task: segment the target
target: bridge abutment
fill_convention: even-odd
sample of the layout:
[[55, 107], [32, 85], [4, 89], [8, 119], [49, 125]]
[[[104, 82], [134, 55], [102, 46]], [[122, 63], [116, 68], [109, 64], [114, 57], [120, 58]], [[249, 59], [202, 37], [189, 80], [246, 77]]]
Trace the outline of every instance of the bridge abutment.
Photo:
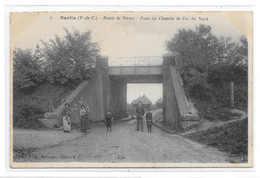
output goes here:
[[109, 102], [108, 102], [110, 105], [112, 113], [115, 119], [121, 119], [125, 117], [126, 116], [127, 108], [127, 84], [125, 81], [121, 80], [112, 80], [110, 81], [111, 85], [111, 98]]
[[80, 110], [80, 103], [84, 104], [89, 106], [90, 113], [89, 115], [89, 119], [95, 121], [103, 120], [107, 109], [108, 87], [108, 81], [109, 77], [108, 72], [108, 57], [104, 56], [102, 56], [98, 58], [96, 60], [96, 65], [95, 72], [91, 79], [88, 82], [88, 83], [81, 93], [74, 100], [71, 104], [73, 108], [74, 106], [75, 112], [74, 110], [75, 116], [75, 122], [79, 123], [80, 121], [79, 108]]
[[178, 72], [178, 67], [180, 66], [176, 66], [177, 62], [177, 61], [174, 55], [167, 54], [169, 55], [163, 55], [163, 100], [164, 98], [163, 105], [163, 115], [165, 120], [175, 123], [176, 126], [186, 130], [196, 127], [199, 125], [199, 121], [200, 119], [198, 115], [191, 110], [191, 108], [190, 104], [187, 99], [186, 96], [184, 89], [182, 85], [182, 82]]
[[173, 85], [170, 73], [170, 66], [175, 66], [175, 56], [171, 54], [168, 54], [163, 56], [163, 66], [162, 64], [163, 71], [162, 69], [163, 77], [163, 116], [164, 120], [172, 122], [176, 124], [176, 125], [180, 125], [179, 121], [180, 115], [177, 101], [175, 91], [174, 93]]

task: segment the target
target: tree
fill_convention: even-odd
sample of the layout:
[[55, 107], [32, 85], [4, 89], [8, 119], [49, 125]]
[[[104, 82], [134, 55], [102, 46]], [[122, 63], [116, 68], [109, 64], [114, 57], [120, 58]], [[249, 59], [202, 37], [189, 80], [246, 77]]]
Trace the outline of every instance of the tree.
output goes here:
[[[199, 25], [194, 30], [190, 29], [179, 29], [178, 33], [170, 40], [166, 42], [167, 48], [171, 52], [179, 54], [181, 56], [182, 62], [185, 67], [191, 66], [200, 70], [205, 71], [211, 70], [211, 68], [215, 68], [221, 65], [230, 65], [236, 63], [236, 64], [243, 63], [243, 60], [239, 54], [240, 47], [238, 43], [232, 42], [232, 39], [228, 37], [222, 37], [224, 36], [219, 37], [215, 36], [211, 31], [211, 26]], [[248, 42], [244, 36], [241, 40], [242, 43], [245, 44]]]
[[92, 73], [95, 66], [95, 60], [99, 53], [99, 45], [91, 40], [91, 31], [83, 32], [82, 34], [79, 30], [74, 30], [71, 32], [64, 28], [66, 34], [63, 39], [56, 34], [55, 39], [50, 40], [49, 43], [42, 41], [43, 47], [44, 45], [43, 52], [47, 63], [46, 67], [46, 71], [49, 75], [49, 79], [51, 83], [71, 84], [75, 86], [76, 85], [86, 79], [89, 79]]
[[43, 71], [41, 65], [41, 56], [39, 51], [33, 53], [32, 50], [28, 49], [23, 50], [19, 48], [15, 48], [13, 54], [13, 73], [14, 89], [22, 90], [26, 90], [31, 89], [38, 85], [39, 84], [44, 81]]
[[240, 39], [240, 45], [238, 51], [242, 59], [239, 61], [243, 61], [242, 62], [241, 64], [246, 66], [247, 69], [248, 61], [248, 41], [246, 37], [245, 36], [241, 36]]
[[239, 42], [235, 42], [229, 37], [224, 37], [222, 36], [218, 37], [213, 34], [210, 26], [200, 25], [193, 30], [191, 29], [179, 29], [178, 31], [172, 39], [166, 42], [167, 49], [178, 56], [180, 56], [181, 64], [182, 64], [180, 72], [183, 82], [185, 90], [188, 96], [202, 100], [209, 99], [213, 96], [216, 87], [223, 87], [227, 83], [233, 82], [242, 86], [247, 86], [247, 76], [248, 44], [246, 36], [241, 36]]
[[166, 42], [167, 48], [167, 50], [171, 51], [171, 52], [180, 54], [183, 61], [181, 62], [186, 66], [199, 66], [203, 68], [207, 66], [211, 63], [212, 63], [213, 57], [213, 52], [212, 52], [215, 47], [216, 42], [216, 38], [211, 32], [211, 27], [209, 26], [200, 25], [200, 26], [195, 29], [196, 30], [186, 29], [179, 29], [177, 34], [170, 40]]
[[241, 36], [239, 42], [235, 43], [226, 43], [222, 41], [221, 42], [222, 37], [221, 39], [220, 37], [221, 44], [228, 46], [229, 50], [227, 50], [229, 53], [229, 58], [225, 60], [218, 60], [218, 63], [211, 67], [211, 70], [207, 73], [209, 73], [209, 79], [208, 77], [209, 82], [216, 86], [217, 85], [222, 85], [224, 81], [225, 82], [235, 82], [236, 84], [243, 85], [247, 85], [248, 73], [248, 44], [247, 39], [245, 36]]

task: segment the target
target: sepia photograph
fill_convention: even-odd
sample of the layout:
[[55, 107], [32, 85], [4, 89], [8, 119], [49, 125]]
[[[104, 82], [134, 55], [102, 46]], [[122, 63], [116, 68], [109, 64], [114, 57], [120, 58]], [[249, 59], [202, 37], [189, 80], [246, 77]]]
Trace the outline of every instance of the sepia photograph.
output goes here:
[[55, 168], [59, 167], [90, 168], [161, 168], [190, 167], [253, 167], [253, 137], [252, 84], [253, 22], [253, 12], [246, 11], [92, 11], [38, 11], [33, 12], [10, 12], [10, 144], [10, 168]]

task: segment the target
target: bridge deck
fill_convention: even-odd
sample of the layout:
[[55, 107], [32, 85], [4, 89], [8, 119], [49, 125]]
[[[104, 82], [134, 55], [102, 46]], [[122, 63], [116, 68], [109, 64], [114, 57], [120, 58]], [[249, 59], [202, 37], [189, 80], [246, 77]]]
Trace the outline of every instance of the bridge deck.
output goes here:
[[112, 66], [114, 67], [109, 67], [109, 75], [129, 75], [127, 76], [132, 75], [162, 75], [162, 66]]
[[114, 75], [110, 76], [111, 79], [115, 81], [123, 81], [127, 83], [163, 83], [163, 76], [161, 75], [134, 75], [136, 76], [130, 75]]

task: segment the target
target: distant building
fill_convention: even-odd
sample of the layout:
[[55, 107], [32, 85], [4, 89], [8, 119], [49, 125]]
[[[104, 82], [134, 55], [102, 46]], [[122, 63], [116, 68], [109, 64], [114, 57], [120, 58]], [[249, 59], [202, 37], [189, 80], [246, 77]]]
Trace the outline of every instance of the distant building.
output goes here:
[[137, 106], [140, 101], [144, 106], [144, 108], [145, 106], [148, 110], [152, 104], [151, 100], [147, 97], [144, 95], [143, 96], [139, 96], [138, 98], [131, 102], [131, 106], [132, 105], [136, 107]]

